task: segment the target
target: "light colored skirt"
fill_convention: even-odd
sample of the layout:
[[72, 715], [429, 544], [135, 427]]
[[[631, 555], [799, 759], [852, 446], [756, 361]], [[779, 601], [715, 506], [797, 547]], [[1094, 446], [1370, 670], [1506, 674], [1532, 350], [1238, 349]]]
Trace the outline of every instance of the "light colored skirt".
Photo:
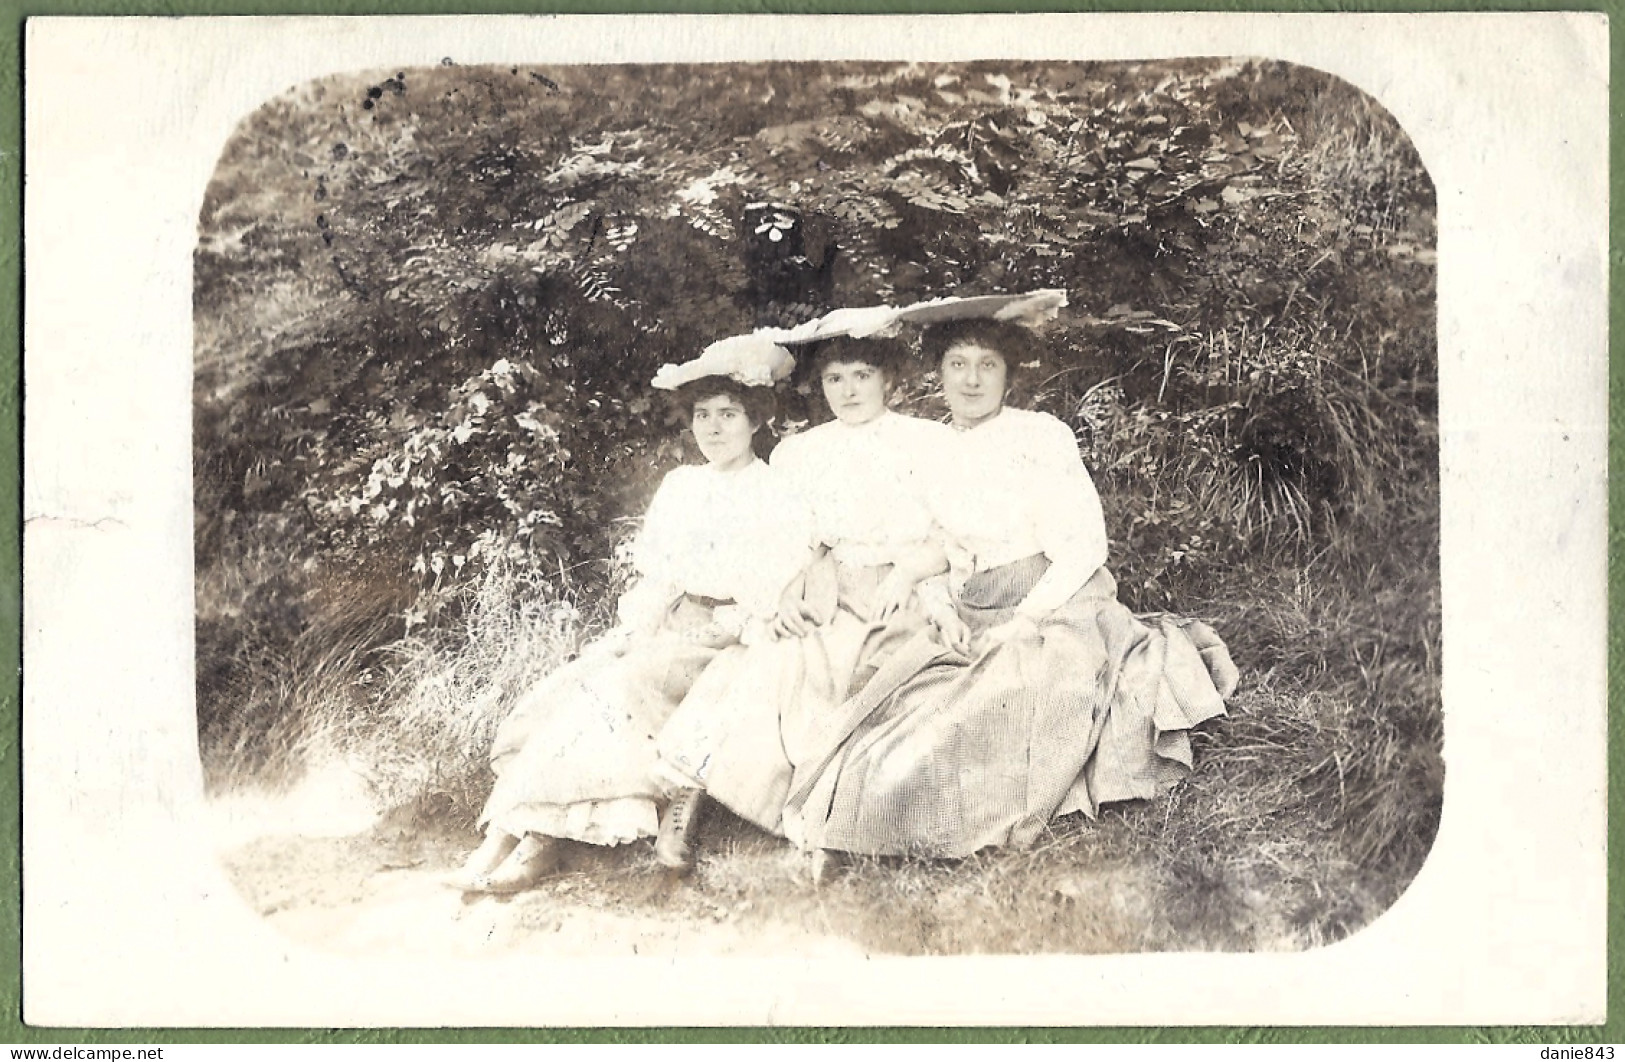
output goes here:
[[[1065, 605], [1039, 624], [1036, 637], [1004, 643], [967, 660], [925, 633], [889, 657], [862, 692], [826, 718], [810, 742], [819, 747], [799, 762], [783, 811], [785, 834], [801, 846], [870, 854], [960, 858], [989, 846], [1030, 844], [1053, 817], [1078, 810], [1092, 816], [1103, 803], [1158, 797], [1190, 771], [1192, 760], [1188, 729], [1222, 713], [1237, 674], [1223, 643], [1204, 625], [1162, 616], [1143, 623], [1116, 600], [1116, 583], [1104, 567]], [[1049, 564], [1041, 555], [971, 577], [958, 602], [961, 617], [976, 634], [1006, 620]]]
[[827, 596], [827, 620], [806, 635], [726, 650], [698, 680], [659, 736], [662, 776], [673, 783], [698, 786], [735, 813], [769, 831], [782, 834], [781, 813], [795, 768], [817, 750], [821, 723], [863, 686], [889, 654], [913, 640], [927, 625], [914, 603], [881, 623], [869, 620], [872, 595], [891, 567], [840, 565], [827, 557], [809, 576], [809, 584], [824, 582], [824, 589], [808, 589], [809, 600]]
[[656, 635], [635, 641], [622, 656], [589, 648], [580, 658], [556, 670], [522, 696], [495, 736], [490, 759], [497, 778], [480, 820], [515, 836], [531, 833], [611, 846], [656, 834], [663, 793], [656, 780], [656, 736], [699, 677], [726, 647], [694, 640], [712, 619], [712, 605], [686, 596], [673, 604]]

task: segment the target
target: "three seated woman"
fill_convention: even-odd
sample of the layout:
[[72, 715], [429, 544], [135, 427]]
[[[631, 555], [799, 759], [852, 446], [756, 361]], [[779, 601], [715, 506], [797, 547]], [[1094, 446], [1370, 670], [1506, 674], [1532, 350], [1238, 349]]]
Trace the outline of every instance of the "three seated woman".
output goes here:
[[1189, 729], [1222, 712], [1237, 677], [1222, 642], [1202, 624], [1165, 619], [1144, 624], [1116, 600], [1100, 503], [1069, 428], [1049, 415], [1006, 407], [1007, 394], [1033, 336], [1020, 325], [978, 317], [930, 327], [923, 344], [940, 375], [952, 426], [901, 415], [886, 406], [904, 357], [902, 345], [880, 338], [824, 340], [810, 366], [834, 419], [783, 440], [765, 466], [751, 448], [771, 417], [772, 388], [792, 370], [786, 349], [750, 336], [714, 346], [694, 362], [656, 378], [656, 386], [677, 387], [706, 465], [675, 469], [659, 487], [634, 550], [641, 581], [621, 599], [620, 626], [525, 696], [499, 731], [491, 757], [497, 780], [485, 812], [486, 838], [454, 880], [468, 891], [509, 892], [527, 888], [556, 867], [559, 839], [611, 845], [657, 834], [656, 858], [680, 872], [694, 865], [694, 831], [706, 798], [822, 857], [847, 853], [963, 857], [990, 845], [1029, 844], [1055, 816], [1159, 795], [1191, 770]]

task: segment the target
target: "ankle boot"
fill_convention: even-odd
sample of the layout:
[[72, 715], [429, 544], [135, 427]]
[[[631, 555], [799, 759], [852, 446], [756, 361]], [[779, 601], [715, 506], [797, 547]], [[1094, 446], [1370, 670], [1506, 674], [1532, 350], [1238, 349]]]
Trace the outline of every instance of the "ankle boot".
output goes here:
[[848, 864], [847, 853], [831, 849], [818, 849], [812, 853], [809, 866], [810, 879], [816, 889], [830, 884], [838, 878]]
[[476, 891], [476, 883], [496, 870], [511, 854], [520, 842], [520, 838], [492, 826], [476, 850], [470, 855], [461, 868], [442, 879], [447, 885], [465, 891]]
[[655, 846], [655, 858], [662, 865], [683, 874], [691, 872], [695, 863], [694, 838], [706, 799], [703, 789], [691, 788], [682, 790], [671, 800], [661, 824]]
[[469, 891], [479, 893], [510, 894], [528, 890], [559, 868], [561, 854], [558, 840], [553, 838], [527, 833], [495, 869], [477, 878]]

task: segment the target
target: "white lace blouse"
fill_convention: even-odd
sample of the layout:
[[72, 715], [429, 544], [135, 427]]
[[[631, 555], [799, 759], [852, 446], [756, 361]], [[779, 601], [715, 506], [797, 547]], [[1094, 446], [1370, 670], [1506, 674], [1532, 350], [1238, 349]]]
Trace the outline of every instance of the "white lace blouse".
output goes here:
[[668, 472], [651, 502], [633, 549], [634, 563], [642, 578], [619, 601], [620, 618], [626, 625], [647, 629], [657, 624], [665, 609], [680, 595], [689, 594], [737, 603], [741, 622], [772, 617], [786, 583], [799, 572], [808, 559], [808, 532], [804, 514], [796, 499], [759, 459], [739, 470], [723, 472], [709, 465], [686, 465]]
[[1079, 454], [1075, 437], [1065, 423], [1047, 414], [1006, 408], [989, 420], [971, 429], [953, 429], [930, 463], [929, 489], [932, 511], [943, 532], [951, 567], [950, 580], [957, 589], [969, 575], [1042, 552], [1052, 562], [1049, 570], [1018, 608], [1037, 619], [1061, 605], [1106, 561], [1108, 544], [1100, 499]]
[[944, 425], [887, 411], [866, 424], [854, 426], [835, 420], [782, 440], [772, 456], [773, 469], [803, 501], [810, 516], [813, 545], [829, 546], [838, 561], [858, 565], [892, 563], [901, 548], [928, 541], [935, 531], [924, 471], [934, 452], [952, 440], [952, 431]]

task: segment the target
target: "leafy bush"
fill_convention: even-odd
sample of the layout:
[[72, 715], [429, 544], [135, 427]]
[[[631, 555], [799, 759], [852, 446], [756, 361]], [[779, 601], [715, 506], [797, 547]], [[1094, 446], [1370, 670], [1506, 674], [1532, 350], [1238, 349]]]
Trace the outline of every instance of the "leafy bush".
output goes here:
[[[1431, 376], [1431, 348], [1399, 319], [1428, 315], [1431, 189], [1393, 122], [1342, 84], [1298, 68], [1213, 62], [1135, 65], [731, 67], [726, 79], [696, 68], [440, 69], [311, 83], [267, 105], [234, 136], [207, 196], [198, 255], [200, 466], [218, 482], [226, 507], [309, 513], [308, 549], [407, 556], [424, 582], [446, 586], [445, 567], [521, 551], [571, 564], [603, 556], [611, 519], [634, 513], [677, 451], [643, 384], [661, 361], [682, 360], [722, 333], [804, 319], [830, 305], [1054, 285], [1074, 293], [1054, 359], [1053, 412], [1079, 423], [1081, 398], [1105, 375], [1123, 388], [1128, 444], [1110, 467], [1142, 470], [1123, 484], [1142, 498], [1147, 479], [1176, 483], [1190, 460], [1202, 464], [1216, 530], [1307, 540], [1318, 509], [1358, 496], [1355, 450], [1371, 440], [1370, 425], [1351, 424], [1322, 377], [1355, 368], [1378, 388]], [[1320, 104], [1293, 122], [1281, 106], [1305, 96]], [[1423, 341], [1401, 366], [1388, 348], [1411, 337]], [[1179, 447], [1162, 462], [1140, 444]], [[1135, 512], [1131, 529], [1166, 514]], [[1160, 544], [1163, 560], [1188, 542]]]
[[[377, 788], [396, 801], [444, 797], [466, 821], [483, 796], [482, 741], [517, 690], [599, 628], [625, 566], [615, 558], [662, 473], [685, 458], [681, 415], [646, 388], [655, 370], [731, 333], [803, 321], [831, 307], [1061, 286], [1072, 304], [1024, 356], [1024, 401], [1072, 424], [1103, 497], [1123, 599], [1138, 609], [1196, 609], [1218, 622], [1255, 686], [1204, 749], [1209, 773], [1179, 799], [1213, 802], [1189, 820], [1256, 849], [1268, 829], [1334, 838], [1387, 875], [1371, 894], [1391, 896], [1426, 854], [1438, 806], [1438, 460], [1433, 187], [1392, 117], [1351, 86], [1311, 70], [1263, 61], [1152, 62], [423, 68], [319, 79], [266, 103], [228, 141], [205, 197], [195, 261], [199, 715], [212, 780], [291, 770], [318, 744], [370, 763]], [[898, 387], [902, 409], [942, 416], [931, 367], [920, 363]], [[779, 431], [825, 416], [806, 380], [786, 400]], [[1158, 856], [1168, 874], [1225, 875], [1217, 848], [1187, 867], [1173, 841]], [[1246, 818], [1216, 794], [1238, 790], [1283, 809]], [[1264, 748], [1290, 760], [1281, 775], [1261, 774]]]

